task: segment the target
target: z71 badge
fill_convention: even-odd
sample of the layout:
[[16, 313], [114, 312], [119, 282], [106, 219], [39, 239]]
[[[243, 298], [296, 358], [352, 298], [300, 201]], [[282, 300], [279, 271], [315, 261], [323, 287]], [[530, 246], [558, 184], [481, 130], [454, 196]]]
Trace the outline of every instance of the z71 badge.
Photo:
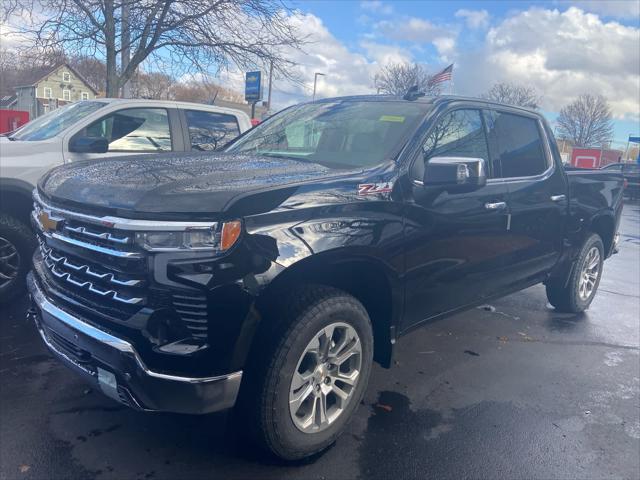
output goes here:
[[378, 183], [358, 184], [358, 195], [364, 195], [385, 193], [389, 193], [392, 191], [393, 183], [391, 182], [386, 182], [382, 183]]

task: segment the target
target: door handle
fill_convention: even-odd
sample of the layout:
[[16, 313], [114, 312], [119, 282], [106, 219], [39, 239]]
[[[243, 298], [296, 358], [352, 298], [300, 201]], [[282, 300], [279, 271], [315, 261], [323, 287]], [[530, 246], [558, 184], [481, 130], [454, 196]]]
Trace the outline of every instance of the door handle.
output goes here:
[[556, 202], [558, 202], [566, 200], [566, 195], [562, 194], [558, 195], [553, 195], [550, 197], [551, 201]]
[[493, 203], [485, 203], [485, 209], [490, 210], [501, 210], [506, 208], [507, 206], [506, 202], [497, 202]]

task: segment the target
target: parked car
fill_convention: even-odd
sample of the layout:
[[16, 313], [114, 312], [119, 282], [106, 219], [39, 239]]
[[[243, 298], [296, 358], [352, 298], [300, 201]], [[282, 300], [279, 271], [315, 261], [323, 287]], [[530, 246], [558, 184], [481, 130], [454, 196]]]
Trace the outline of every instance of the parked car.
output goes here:
[[24, 290], [26, 274], [29, 268], [29, 259], [35, 246], [29, 220], [32, 202], [31, 196], [35, 183], [48, 169], [61, 164], [83, 160], [143, 153], [178, 152], [215, 150], [251, 127], [250, 120], [244, 112], [221, 107], [169, 101], [118, 99], [99, 99], [73, 103], [32, 121], [7, 136], [0, 136], [0, 302], [5, 301]]
[[542, 282], [550, 302], [559, 311], [576, 313], [587, 309], [596, 294], [605, 260], [614, 250], [622, 206], [622, 177], [619, 173], [594, 170], [565, 171], [550, 127], [538, 112], [485, 101], [448, 96], [431, 98], [364, 96], [321, 100], [283, 110], [234, 141], [222, 154], [177, 154], [151, 162], [135, 157], [75, 163], [54, 169], [38, 183], [33, 216], [41, 241], [28, 282], [33, 302], [31, 314], [44, 341], [55, 356], [116, 400], [135, 409], [201, 414], [237, 406], [258, 443], [283, 459], [298, 459], [319, 452], [336, 440], [362, 399], [374, 360], [388, 368], [399, 338], [419, 326]]
[[601, 168], [604, 169], [602, 170], [620, 172], [623, 176], [626, 183], [626, 192], [632, 200], [640, 198], [640, 164], [636, 163], [630, 163], [616, 162]]

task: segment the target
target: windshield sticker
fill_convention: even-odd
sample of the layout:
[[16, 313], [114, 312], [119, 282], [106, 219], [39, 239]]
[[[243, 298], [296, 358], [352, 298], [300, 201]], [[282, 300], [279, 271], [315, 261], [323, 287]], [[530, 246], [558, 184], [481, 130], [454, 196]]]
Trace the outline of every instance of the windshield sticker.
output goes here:
[[378, 183], [358, 184], [358, 195], [364, 195], [385, 193], [389, 193], [392, 191], [393, 183], [391, 182], [386, 182], [382, 183]]
[[391, 122], [402, 123], [405, 121], [405, 117], [403, 116], [389, 115], [382, 115], [379, 119], [380, 122]]

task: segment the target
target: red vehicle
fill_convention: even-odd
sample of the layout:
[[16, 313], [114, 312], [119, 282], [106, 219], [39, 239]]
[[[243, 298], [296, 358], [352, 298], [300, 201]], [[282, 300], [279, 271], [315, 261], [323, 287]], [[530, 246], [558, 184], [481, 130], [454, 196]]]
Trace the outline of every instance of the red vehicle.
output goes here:
[[8, 110], [0, 109], [0, 134], [8, 133], [15, 130], [29, 121], [29, 113], [24, 111]]
[[612, 163], [618, 162], [622, 154], [622, 151], [594, 148], [574, 148], [571, 157], [571, 165], [578, 168], [587, 168], [592, 169], [601, 168]]

